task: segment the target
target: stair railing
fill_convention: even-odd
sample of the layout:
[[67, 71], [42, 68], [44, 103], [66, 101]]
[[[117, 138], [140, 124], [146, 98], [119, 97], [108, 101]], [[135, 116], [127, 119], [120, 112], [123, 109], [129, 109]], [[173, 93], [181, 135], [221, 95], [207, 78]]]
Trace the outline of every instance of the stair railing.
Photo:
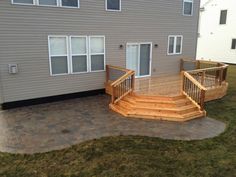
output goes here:
[[183, 94], [187, 96], [199, 109], [203, 111], [204, 109], [205, 97], [205, 93], [207, 89], [203, 86], [194, 78], [188, 73], [184, 71], [182, 73], [182, 90]]
[[118, 71], [124, 72], [124, 74], [123, 75], [119, 77], [115, 80], [110, 83], [111, 91], [111, 103], [114, 104], [121, 100], [124, 97], [129, 94], [134, 90], [135, 76], [135, 72], [131, 70], [126, 69], [114, 66], [108, 65], [106, 66], [107, 70], [107, 74], [106, 80], [108, 84], [111, 80], [108, 78], [111, 78], [111, 69]]
[[201, 110], [204, 110], [205, 95], [207, 88], [216, 86], [220, 86], [223, 84], [222, 83], [226, 82], [227, 72], [228, 65], [224, 64], [224, 63], [208, 61], [198, 60], [185, 59], [181, 59], [180, 65], [180, 69], [182, 74], [182, 85], [181, 83], [182, 88], [182, 92], [187, 96], [188, 96], [191, 101], [197, 105], [198, 105]]

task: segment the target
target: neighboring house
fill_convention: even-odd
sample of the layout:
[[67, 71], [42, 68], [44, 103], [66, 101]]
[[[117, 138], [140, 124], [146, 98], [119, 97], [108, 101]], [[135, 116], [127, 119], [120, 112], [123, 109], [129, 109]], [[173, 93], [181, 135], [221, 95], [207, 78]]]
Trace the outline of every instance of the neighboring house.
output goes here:
[[35, 103], [39, 98], [45, 101], [48, 97], [76, 93], [88, 94], [103, 90], [105, 79], [105, 65], [108, 64], [135, 69], [137, 77], [155, 76], [175, 74], [179, 72], [180, 58], [196, 58], [197, 31], [200, 0], [175, 0], [171, 1], [163, 0], [83, 0], [0, 0], [0, 7], [0, 103], [7, 107], [24, 103], [19, 101], [30, 100], [26, 103]]
[[197, 58], [199, 59], [212, 60], [236, 64], [236, 0], [207, 0], [202, 3], [200, 12], [199, 25], [199, 36], [198, 41]]

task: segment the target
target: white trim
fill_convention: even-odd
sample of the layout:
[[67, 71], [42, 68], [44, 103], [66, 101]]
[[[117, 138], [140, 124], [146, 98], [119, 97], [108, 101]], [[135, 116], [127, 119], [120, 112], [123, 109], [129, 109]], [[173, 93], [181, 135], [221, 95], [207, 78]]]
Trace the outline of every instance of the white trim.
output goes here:
[[[70, 68], [69, 64], [70, 66], [69, 58], [70, 56], [69, 55], [68, 36], [64, 35], [48, 35], [48, 50], [49, 58], [50, 74], [51, 76], [55, 76], [68, 75], [70, 72]], [[51, 55], [50, 40], [50, 38], [57, 38], [55, 37], [66, 38], [66, 44], [67, 50], [66, 48], [67, 54], [65, 55]], [[52, 73], [52, 70], [51, 57], [61, 57], [59, 56], [67, 57], [67, 65], [68, 71], [67, 73], [55, 74]]]
[[[139, 42], [137, 43], [127, 43], [126, 46], [126, 57], [127, 55], [127, 46], [130, 45], [138, 45], [138, 68], [140, 69], [140, 48], [142, 44], [149, 44], [150, 46], [150, 54], [149, 69], [149, 73], [148, 75], [144, 75], [140, 76], [140, 70], [136, 71], [134, 72], [137, 72], [137, 76], [134, 77], [139, 78], [150, 77], [152, 74], [152, 42]], [[126, 69], [127, 67], [127, 56], [126, 58]]]
[[118, 1], [120, 2], [119, 5], [120, 5], [119, 10], [112, 9], [108, 9], [107, 7], [108, 5], [107, 0], [105, 0], [105, 7], [106, 11], [117, 12], [121, 12], [121, 9], [122, 5], [120, 4], [122, 4], [121, 0]]
[[[193, 12], [194, 8], [193, 10], [194, 5], [193, 7], [194, 3], [194, 0], [183, 0], [183, 5], [182, 12], [183, 16], [193, 16]], [[184, 11], [185, 5], [184, 4], [185, 2], [189, 2], [192, 3], [192, 9], [191, 14], [185, 14]]]
[[49, 5], [39, 4], [39, 0], [33, 0], [33, 4], [23, 3], [15, 3], [14, 0], [11, 0], [11, 4], [16, 5], [24, 5], [35, 6], [50, 7], [57, 7], [66, 8], [79, 9], [80, 7], [80, 0], [76, 0], [78, 1], [78, 5], [77, 7], [71, 6], [62, 6], [62, 0], [56, 0], [57, 2], [57, 4], [55, 5]]
[[[183, 44], [183, 35], [169, 35], [168, 38], [168, 44], [167, 51], [167, 55], [181, 55], [182, 54], [182, 50], [183, 46], [182, 48]], [[170, 38], [173, 37], [174, 39], [174, 46], [173, 53], [169, 53], [170, 42]], [[179, 51], [177, 54], [176, 50], [177, 42], [177, 38], [180, 37], [181, 39], [180, 53]]]

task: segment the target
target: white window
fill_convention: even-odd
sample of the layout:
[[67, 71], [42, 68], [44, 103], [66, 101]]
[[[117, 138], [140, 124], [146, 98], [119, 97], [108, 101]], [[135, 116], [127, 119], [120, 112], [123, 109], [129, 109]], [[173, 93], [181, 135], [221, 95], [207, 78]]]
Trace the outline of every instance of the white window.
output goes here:
[[121, 0], [106, 0], [106, 10], [109, 11], [121, 11]]
[[54, 37], [49, 37], [49, 51], [50, 67], [51, 75], [60, 75], [69, 73], [68, 62], [69, 57], [68, 52], [68, 37], [64, 36], [52, 36]]
[[170, 35], [168, 38], [168, 52], [167, 50], [168, 55], [170, 55], [181, 54], [182, 52], [182, 48], [183, 36], [179, 35]]
[[49, 50], [50, 70], [51, 75], [56, 75], [73, 74], [90, 72], [101, 71], [105, 70], [105, 36], [68, 36], [70, 37], [64, 36], [49, 36]]
[[193, 12], [193, 0], [183, 0], [183, 15], [190, 16], [192, 16]]
[[89, 53], [90, 57], [91, 71], [97, 71], [104, 70], [105, 64], [105, 42], [104, 37], [98, 36], [90, 36], [89, 39], [90, 49]]
[[85, 37], [76, 36], [72, 36], [71, 38], [70, 36], [71, 46], [71, 54], [72, 64], [71, 69], [72, 67], [72, 73], [77, 73], [88, 72], [88, 51], [87, 47], [88, 47], [87, 43], [87, 39], [86, 35]]
[[47, 6], [51, 6], [64, 7], [79, 8], [79, 0], [12, 0], [12, 4], [17, 4], [28, 5], [32, 5]]

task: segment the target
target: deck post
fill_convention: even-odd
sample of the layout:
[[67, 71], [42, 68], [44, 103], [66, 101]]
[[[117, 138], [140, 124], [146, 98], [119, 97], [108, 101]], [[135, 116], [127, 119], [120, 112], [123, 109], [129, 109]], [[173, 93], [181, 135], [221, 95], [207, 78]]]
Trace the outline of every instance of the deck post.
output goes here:
[[197, 60], [196, 65], [196, 69], [200, 69], [200, 62], [201, 61]]
[[115, 87], [112, 86], [112, 100], [111, 101], [113, 105], [115, 102], [115, 96], [116, 92], [115, 89], [116, 91]]
[[106, 65], [106, 83], [108, 83], [110, 76], [110, 72], [109, 67], [110, 66]]
[[184, 71], [181, 71], [181, 94], [184, 90]]
[[132, 91], [134, 91], [135, 83], [135, 75], [134, 73], [131, 77], [131, 85]]
[[205, 98], [205, 90], [202, 89], [201, 92], [200, 104], [201, 110], [204, 110]]
[[221, 86], [222, 85], [223, 75], [223, 68], [220, 69], [219, 80], [219, 85]]
[[180, 59], [180, 71], [181, 73], [184, 69], [184, 63], [183, 59]]
[[205, 72], [204, 70], [201, 74], [201, 83], [204, 87], [205, 81]]

